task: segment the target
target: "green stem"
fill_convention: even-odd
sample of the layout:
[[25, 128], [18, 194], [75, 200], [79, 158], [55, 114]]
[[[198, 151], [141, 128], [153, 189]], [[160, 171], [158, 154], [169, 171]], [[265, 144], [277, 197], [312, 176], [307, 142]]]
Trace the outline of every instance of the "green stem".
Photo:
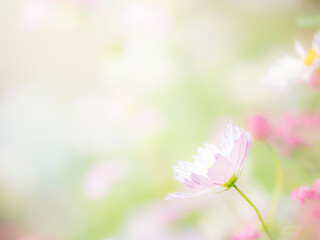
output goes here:
[[270, 240], [274, 240], [273, 239], [270, 234], [260, 214], [258, 210], [252, 202], [242, 193], [236, 185], [233, 185], [233, 186], [242, 196], [252, 207], [255, 211], [258, 216], [263, 227]]

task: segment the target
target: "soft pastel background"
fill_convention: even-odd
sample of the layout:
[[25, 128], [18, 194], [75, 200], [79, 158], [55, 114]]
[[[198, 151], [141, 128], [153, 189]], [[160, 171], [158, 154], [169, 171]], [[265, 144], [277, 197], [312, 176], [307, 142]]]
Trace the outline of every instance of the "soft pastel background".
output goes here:
[[[194, 200], [164, 200], [167, 193], [182, 190], [182, 186], [173, 177], [172, 167], [177, 160], [192, 161], [192, 156], [204, 142], [218, 143], [224, 120], [230, 120], [236, 125], [247, 129], [247, 118], [257, 113], [276, 118], [286, 113], [298, 114], [305, 111], [314, 111], [319, 105], [318, 92], [305, 86], [280, 92], [272, 91], [261, 84], [261, 79], [275, 59], [286, 53], [294, 54], [293, 41], [298, 38], [305, 46], [309, 46], [317, 27], [298, 20], [302, 17], [317, 14], [320, 6], [319, 1], [287, 0], [134, 0], [0, 0], [0, 240], [176, 240], [229, 239], [234, 234], [249, 226], [258, 224], [255, 213], [234, 190], [218, 194], [209, 194]], [[255, 140], [238, 184], [256, 204], [264, 216], [268, 216], [275, 179], [274, 166], [267, 146]], [[319, 164], [314, 164], [317, 154], [305, 148], [295, 149], [295, 154], [281, 148], [270, 150], [280, 157], [284, 173], [284, 188], [277, 214], [277, 221], [286, 222], [294, 215], [295, 203], [288, 197], [291, 191], [304, 183], [311, 184], [319, 175]], [[290, 232], [293, 223], [288, 224], [282, 230]]]

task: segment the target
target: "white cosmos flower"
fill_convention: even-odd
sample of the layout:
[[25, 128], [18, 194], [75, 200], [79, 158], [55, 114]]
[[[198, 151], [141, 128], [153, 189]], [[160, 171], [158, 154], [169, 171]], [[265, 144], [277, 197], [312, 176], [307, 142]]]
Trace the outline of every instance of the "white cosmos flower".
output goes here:
[[311, 74], [320, 68], [320, 31], [318, 31], [313, 38], [312, 46], [307, 52], [303, 47], [298, 41], [295, 41], [295, 49], [299, 57], [285, 56], [278, 59], [275, 64], [270, 67], [266, 75], [261, 81], [271, 88], [276, 89], [283, 89], [289, 85], [293, 83], [302, 82], [309, 82]]
[[224, 189], [228, 189], [236, 183], [242, 172], [242, 165], [250, 149], [252, 140], [251, 134], [243, 130], [233, 126], [230, 122], [226, 122], [227, 129], [226, 133], [221, 135], [221, 149], [212, 144], [205, 144], [205, 148], [198, 148], [199, 156], [193, 156], [195, 161], [193, 163], [189, 162], [178, 161], [178, 165], [173, 168], [175, 172], [174, 175], [176, 179], [184, 184], [191, 192], [185, 193], [173, 193], [168, 195], [167, 199], [174, 198], [192, 198], [203, 194], [213, 189], [221, 187]]

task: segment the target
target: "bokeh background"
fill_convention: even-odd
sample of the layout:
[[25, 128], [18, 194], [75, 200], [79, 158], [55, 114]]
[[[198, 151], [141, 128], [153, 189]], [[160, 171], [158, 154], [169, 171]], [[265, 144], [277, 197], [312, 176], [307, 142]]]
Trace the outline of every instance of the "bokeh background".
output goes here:
[[[269, 89], [261, 83], [261, 79], [275, 59], [284, 54], [294, 54], [293, 42], [296, 38], [308, 47], [317, 28], [313, 26], [302, 26], [297, 19], [318, 13], [320, 5], [318, 1], [296, 0], [135, 0], [0, 0], [0, 240], [7, 240], [176, 240], [229, 239], [234, 233], [257, 222], [254, 212], [233, 190], [218, 194], [211, 194], [192, 200], [164, 200], [167, 193], [182, 190], [182, 186], [174, 178], [172, 168], [177, 160], [192, 161], [192, 156], [204, 142], [219, 144], [219, 136], [227, 119], [243, 128], [247, 128], [247, 118], [258, 113], [277, 118], [285, 112], [314, 111], [318, 105], [318, 93], [307, 86], [277, 92]], [[274, 167], [266, 145], [255, 140], [239, 185], [255, 203], [264, 215], [268, 215], [275, 179]], [[319, 172], [311, 160], [304, 162], [305, 153], [311, 151], [302, 148], [294, 155], [275, 150], [283, 165], [284, 186], [277, 218], [281, 222], [291, 218], [295, 207], [289, 196], [290, 191], [304, 183], [312, 183]]]

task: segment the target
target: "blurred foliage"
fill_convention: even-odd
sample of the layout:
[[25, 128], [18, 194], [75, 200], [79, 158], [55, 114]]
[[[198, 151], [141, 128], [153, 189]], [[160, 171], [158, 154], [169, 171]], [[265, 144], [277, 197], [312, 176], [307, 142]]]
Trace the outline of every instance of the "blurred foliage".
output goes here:
[[297, 20], [297, 24], [302, 27], [319, 27], [320, 25], [320, 15], [313, 15], [311, 16], [307, 16], [299, 17]]

